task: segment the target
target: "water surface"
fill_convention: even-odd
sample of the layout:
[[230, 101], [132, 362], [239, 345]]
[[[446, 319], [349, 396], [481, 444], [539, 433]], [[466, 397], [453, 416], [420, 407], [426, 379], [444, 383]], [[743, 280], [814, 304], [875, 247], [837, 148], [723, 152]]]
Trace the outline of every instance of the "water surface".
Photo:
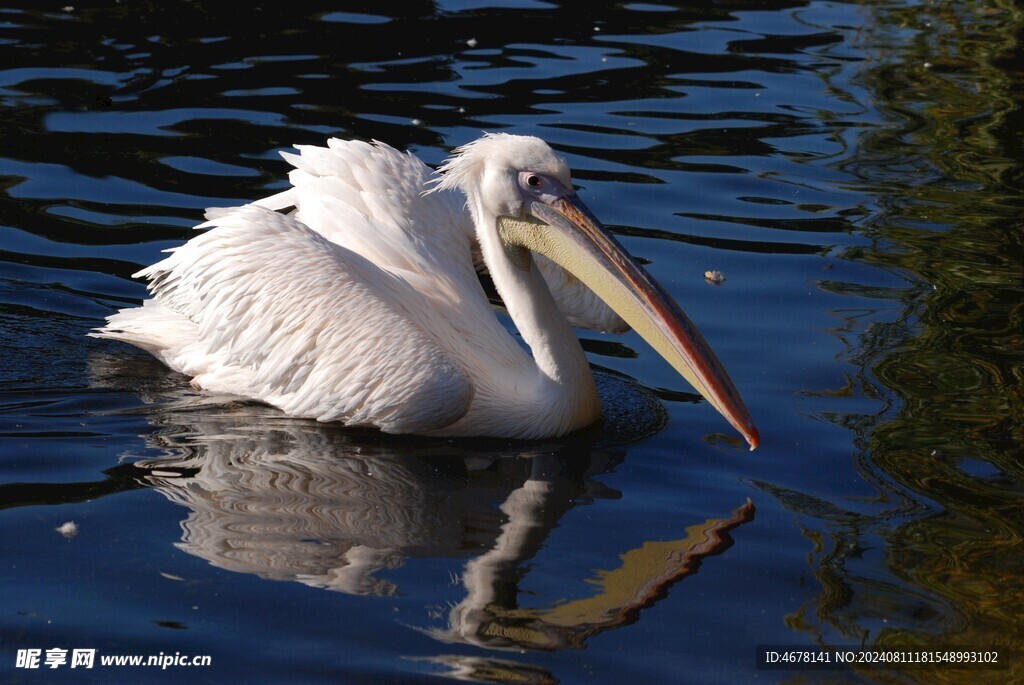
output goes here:
[[[0, 16], [0, 344], [5, 362], [0, 370], [0, 671], [7, 682], [40, 677], [14, 666], [19, 648], [95, 648], [99, 654], [210, 654], [209, 668], [122, 669], [114, 676], [134, 682], [414, 682], [465, 679], [486, 682], [1006, 682], [1024, 671], [777, 672], [754, 669], [757, 644], [1021, 645], [1022, 432], [1022, 96], [1021, 13], [1008, 3], [725, 1], [693, 4], [510, 2], [282, 3], [235, 10], [167, 3], [7, 3]], [[636, 336], [581, 333], [609, 407], [605, 427], [571, 439], [531, 444], [393, 438], [290, 419], [268, 408], [200, 394], [140, 351], [84, 336], [108, 314], [145, 297], [132, 273], [190, 237], [204, 208], [247, 202], [285, 188], [287, 167], [277, 152], [332, 137], [383, 140], [435, 164], [483, 130], [539, 135], [568, 158], [583, 199], [682, 304], [727, 366], [762, 432], [762, 446], [751, 455], [718, 415]], [[75, 678], [107, 682], [111, 670], [98, 667]], [[78, 529], [69, 539], [54, 529], [70, 520]], [[718, 287], [703, 278], [712, 268], [726, 277]]]

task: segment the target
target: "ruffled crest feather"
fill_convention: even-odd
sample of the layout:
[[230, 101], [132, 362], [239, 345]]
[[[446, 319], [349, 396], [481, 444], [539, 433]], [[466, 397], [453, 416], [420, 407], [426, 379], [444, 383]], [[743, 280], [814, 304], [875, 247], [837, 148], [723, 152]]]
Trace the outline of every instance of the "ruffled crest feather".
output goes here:
[[469, 178], [478, 174], [486, 158], [482, 144], [492, 138], [505, 137], [510, 137], [508, 133], [485, 133], [482, 137], [454, 149], [449, 157], [437, 169], [442, 176], [434, 182], [434, 186], [428, 192], [436, 192], [444, 190], [457, 190], [465, 187], [465, 183]]
[[432, 181], [433, 185], [426, 193], [431, 193], [443, 190], [461, 190], [465, 193], [472, 185], [471, 180], [479, 178], [486, 163], [511, 168], [517, 165], [522, 169], [547, 173], [563, 181], [567, 187], [571, 187], [568, 166], [563, 158], [555, 154], [548, 144], [539, 138], [505, 133], [486, 133], [481, 137], [454, 149], [451, 156], [438, 168], [441, 178]]

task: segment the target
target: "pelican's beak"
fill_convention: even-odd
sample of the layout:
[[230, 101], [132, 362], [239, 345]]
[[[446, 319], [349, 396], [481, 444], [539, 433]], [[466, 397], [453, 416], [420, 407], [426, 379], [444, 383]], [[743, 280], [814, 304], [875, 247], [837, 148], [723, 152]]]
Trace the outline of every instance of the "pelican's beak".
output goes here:
[[743, 435], [752, 450], [758, 445], [759, 435], [743, 402], [725, 370], [701, 335], [675, 302], [663, 289], [625, 250], [576, 196], [572, 195], [528, 202], [528, 212], [544, 223], [502, 216], [498, 223], [502, 238], [508, 245], [518, 245], [547, 256], [578, 278], [600, 297], [664, 358]]

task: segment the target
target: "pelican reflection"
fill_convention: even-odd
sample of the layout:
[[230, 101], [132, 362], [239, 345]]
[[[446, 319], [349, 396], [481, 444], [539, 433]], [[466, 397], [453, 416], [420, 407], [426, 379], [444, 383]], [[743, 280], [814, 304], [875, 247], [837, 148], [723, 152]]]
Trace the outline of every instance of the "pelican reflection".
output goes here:
[[[612, 471], [625, 457], [629, 444], [661, 429], [665, 418], [659, 402], [634, 382], [599, 373], [601, 392], [618, 394], [614, 405], [630, 407], [624, 414], [607, 414], [603, 428], [550, 442], [462, 441], [393, 436], [341, 428], [288, 417], [266, 406], [230, 402], [215, 406], [186, 392], [138, 391], [155, 405], [148, 408], [147, 419], [158, 427], [145, 438], [167, 456], [131, 463], [134, 482], [153, 488], [188, 510], [178, 548], [223, 569], [355, 595], [392, 596], [402, 591], [395, 570], [412, 558], [465, 558], [459, 578], [464, 595], [433, 618], [442, 624], [419, 628], [437, 640], [499, 650], [554, 650], [581, 647], [591, 635], [636, 621], [641, 611], [665, 596], [670, 586], [731, 545], [730, 531], [754, 517], [749, 501], [703, 521], [680, 521], [678, 539], [642, 542], [586, 577], [565, 578], [563, 585], [586, 589], [565, 595], [583, 598], [568, 602], [549, 597], [538, 606], [519, 607], [520, 583], [558, 528], [563, 517], [579, 503], [623, 497], [597, 478]], [[463, 674], [501, 665], [491, 659], [470, 663], [458, 655], [441, 655], [436, 662]]]

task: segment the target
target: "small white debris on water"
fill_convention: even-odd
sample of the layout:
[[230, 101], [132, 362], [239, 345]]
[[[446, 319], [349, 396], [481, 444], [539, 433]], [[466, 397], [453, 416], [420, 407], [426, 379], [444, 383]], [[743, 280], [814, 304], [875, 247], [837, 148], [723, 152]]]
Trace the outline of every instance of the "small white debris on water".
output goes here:
[[67, 12], [69, 13], [74, 11], [76, 7], [69, 5], [62, 7], [62, 11]]
[[79, 531], [78, 525], [72, 521], [68, 521], [55, 528], [55, 530], [68, 539], [75, 537]]
[[411, 124], [415, 126], [418, 126], [422, 125], [422, 120], [418, 119], [419, 118], [415, 118], [411, 120]]
[[724, 282], [725, 278], [721, 271], [715, 270], [707, 270], [704, 274], [704, 278], [710, 283], [714, 285], [719, 285]]
[[466, 45], [471, 48], [475, 48], [476, 47], [478, 43], [477, 39], [473, 38], [469, 38], [471, 39], [466, 40]]
[[923, 65], [925, 69], [929, 69], [933, 66], [931, 62], [927, 62], [927, 61], [923, 63]]

